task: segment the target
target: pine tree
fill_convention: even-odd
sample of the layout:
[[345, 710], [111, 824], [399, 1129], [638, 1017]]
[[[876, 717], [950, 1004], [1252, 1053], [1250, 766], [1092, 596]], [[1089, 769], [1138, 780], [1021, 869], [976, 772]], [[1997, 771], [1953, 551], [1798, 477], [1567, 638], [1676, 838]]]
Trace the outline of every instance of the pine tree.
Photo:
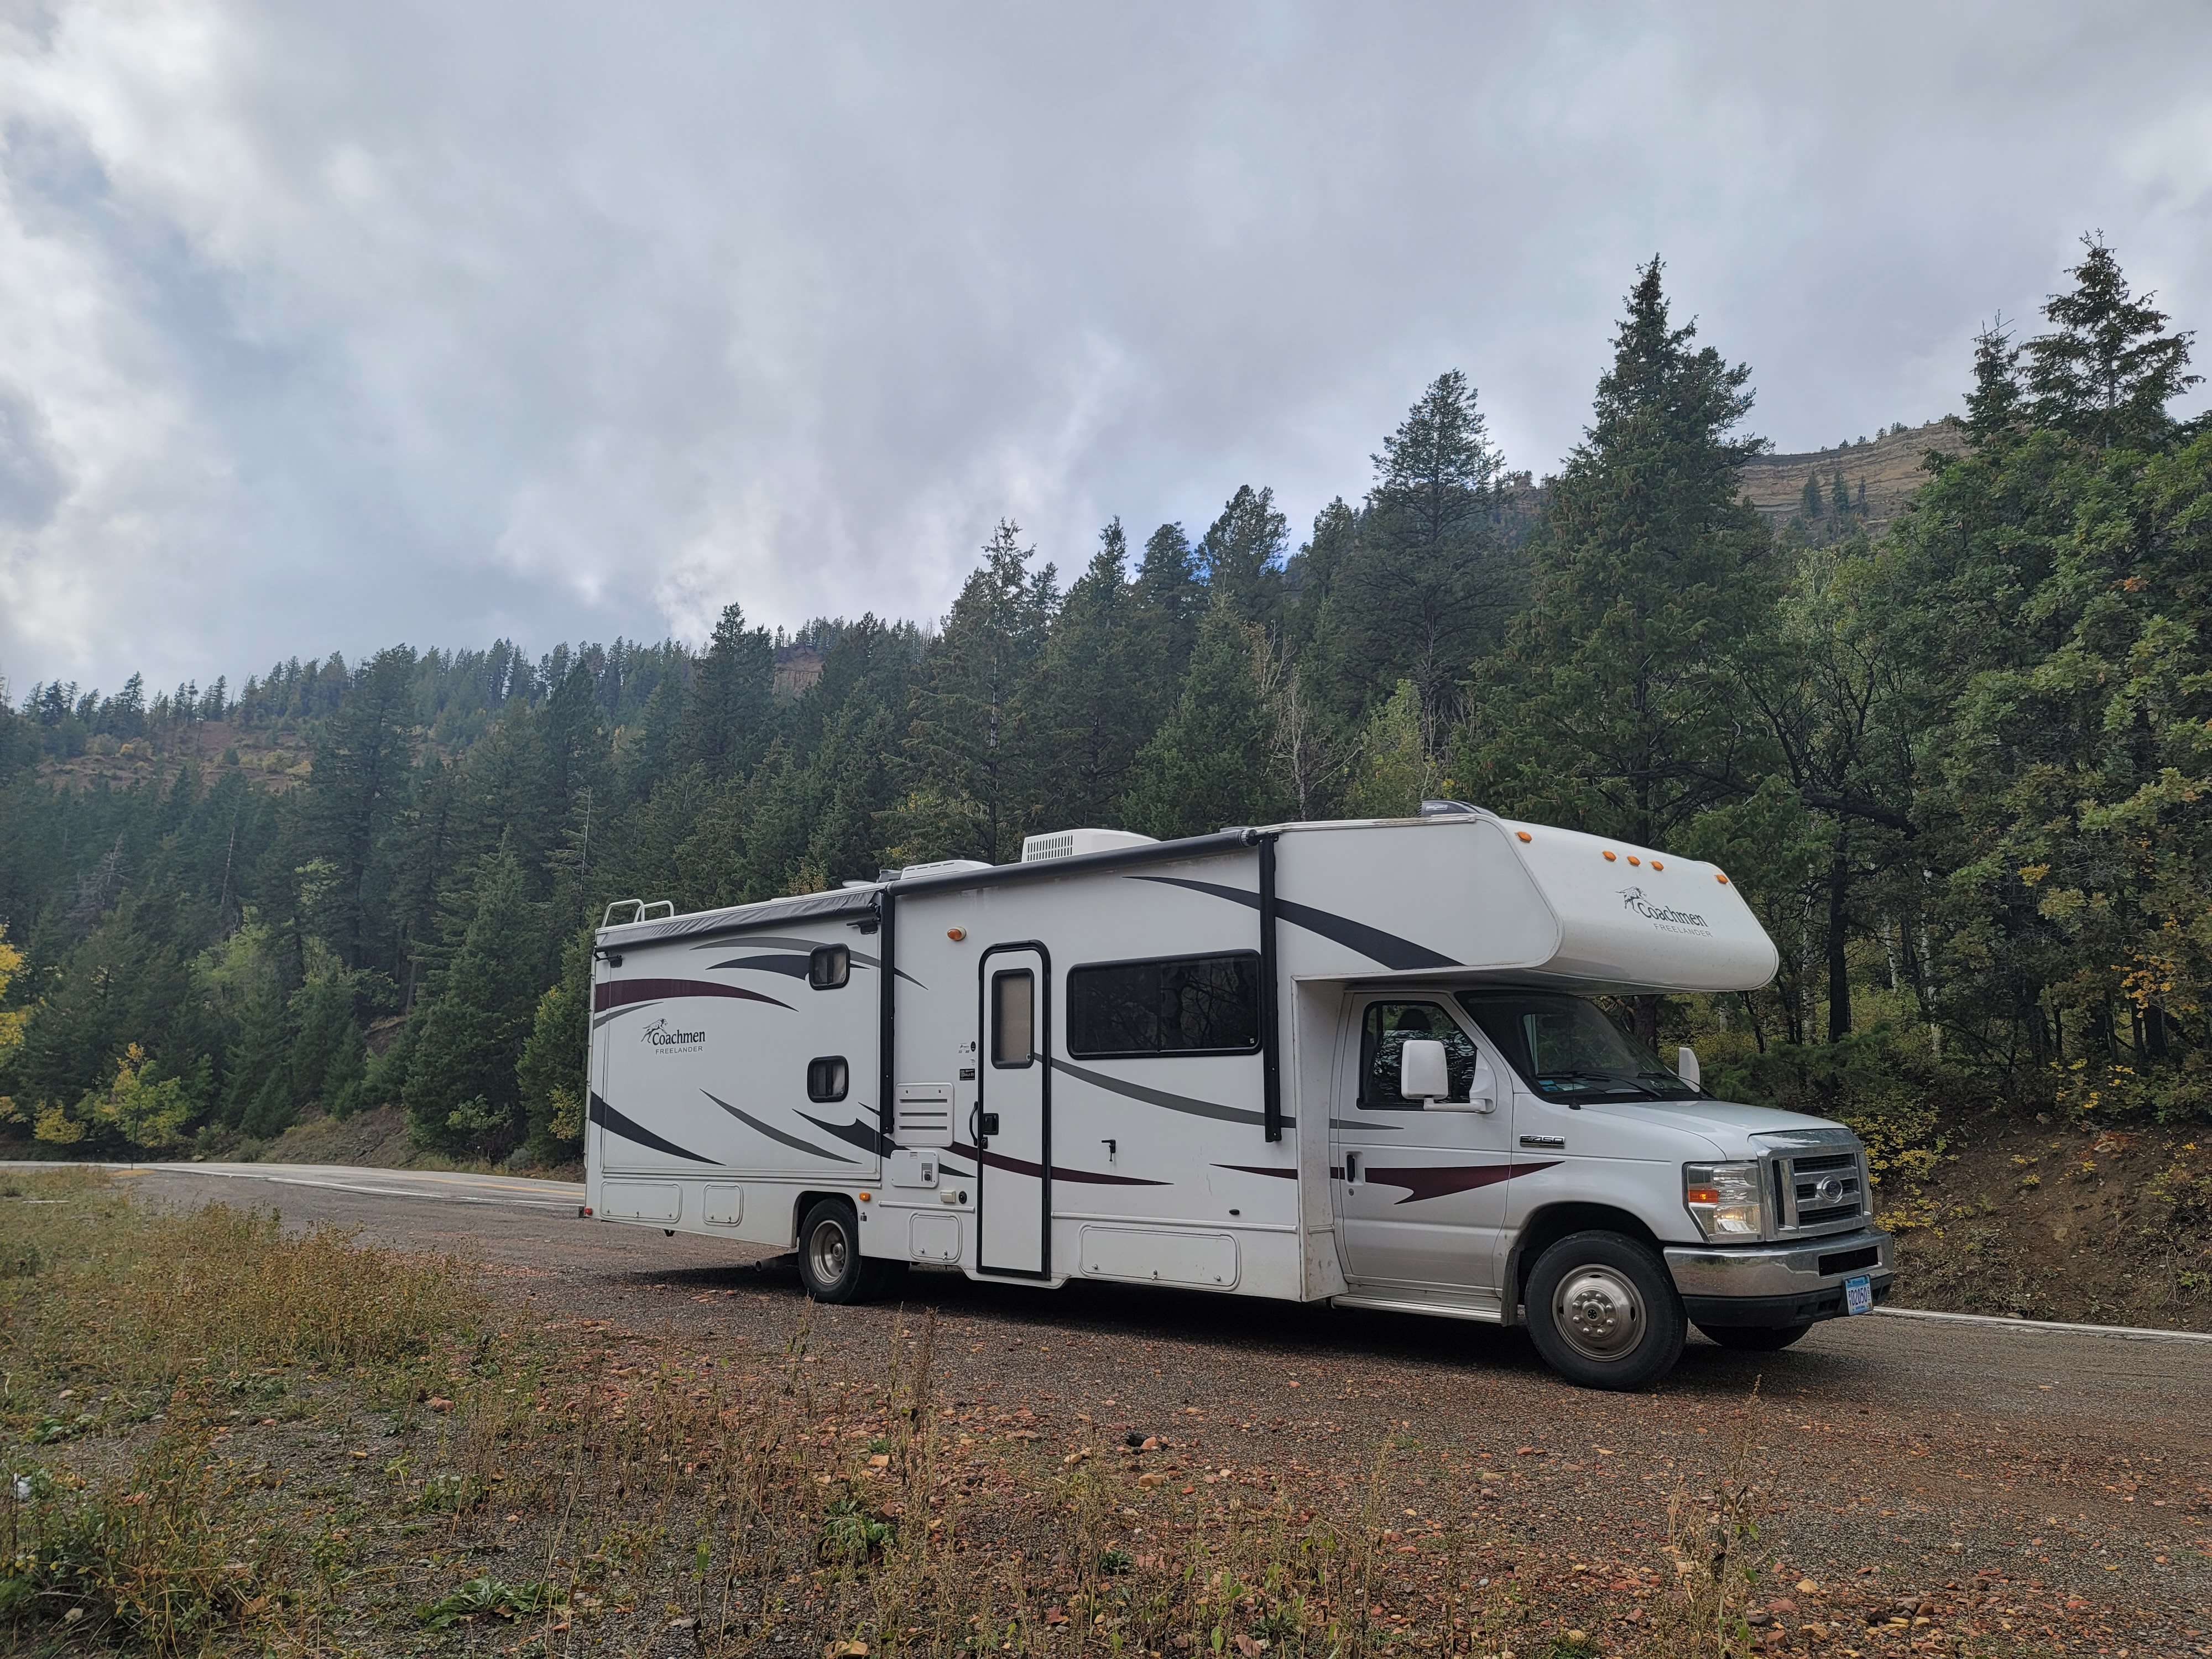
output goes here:
[[523, 872], [513, 852], [502, 850], [487, 861], [475, 887], [475, 909], [459, 950], [443, 975], [437, 998], [423, 1013], [403, 1093], [413, 1138], [422, 1146], [453, 1146], [473, 1138], [488, 1155], [495, 1155], [519, 1139], [523, 1131], [516, 1067], [532, 1026], [544, 969], [543, 918], [526, 897]]
[[518, 1066], [517, 1084], [526, 1121], [526, 1145], [536, 1161], [548, 1165], [574, 1158], [580, 1153], [584, 1121], [594, 931], [588, 926], [572, 936], [563, 951], [561, 978], [538, 999]]
[[1847, 518], [1851, 511], [1850, 495], [1839, 464], [1833, 471], [1830, 495], [1831, 507], [1835, 516], [1839, 520]]
[[732, 601], [720, 614], [708, 649], [696, 664], [689, 695], [670, 748], [673, 765], [701, 765], [717, 778], [743, 774], [765, 750], [769, 738], [774, 665], [773, 645], [765, 629], [747, 629], [741, 605]]
[[1261, 675], [1267, 647], [1264, 629], [1240, 619], [1231, 599], [1223, 594], [1206, 612], [1176, 712], [1138, 757], [1124, 817], [1129, 827], [1160, 838], [1207, 833], [1228, 825], [1280, 822], [1290, 808], [1270, 766], [1274, 732]]
[[1451, 698], [1475, 655], [1518, 594], [1499, 561], [1491, 521], [1501, 457], [1490, 444], [1473, 388], [1456, 369], [1437, 378], [1374, 457], [1375, 477], [1358, 537], [1338, 576], [1329, 608], [1337, 669], [1370, 695], [1385, 695], [1403, 678], [1417, 689], [1425, 736], [1433, 742]]
[[1133, 632], [1134, 594], [1124, 572], [1127, 545], [1118, 518], [1101, 531], [1099, 548], [1084, 574], [1073, 584], [1053, 627], [1042, 660], [1039, 716], [1046, 736], [1041, 757], [1041, 798], [1068, 824], [1096, 823], [1114, 811], [1137, 750], [1150, 735]]
[[1801, 515], [1808, 523], [1815, 522], [1822, 517], [1824, 510], [1824, 501], [1816, 474], [1808, 471], [1801, 495]]
[[313, 854], [329, 861], [334, 873], [322, 893], [313, 922], [349, 968], [362, 968], [380, 956], [376, 923], [384, 912], [391, 873], [380, 860], [390, 827], [406, 801], [405, 786], [418, 733], [412, 683], [417, 657], [408, 647], [394, 647], [377, 653], [348, 687], [315, 743], [305, 816]]
[[1030, 572], [1036, 549], [1020, 546], [1018, 526], [1002, 520], [948, 615], [915, 720], [910, 756], [916, 775], [927, 781], [916, 812], [939, 815], [944, 826], [967, 823], [963, 844], [947, 849], [997, 862], [1012, 857], [1042, 803], [1038, 798], [1039, 738], [1032, 720], [1036, 668], [1058, 600], [1053, 566]]
[[[1747, 370], [1694, 344], [1695, 325], [1671, 325], [1656, 258], [1640, 271], [1616, 337], [1616, 360], [1599, 383], [1592, 422], [1558, 479], [1536, 551], [1536, 594], [1498, 655], [1481, 665], [1467, 762], [1479, 800], [1661, 847], [1706, 804], [1735, 793], [1742, 722], [1724, 658], [1731, 645], [1767, 627], [1772, 602], [1771, 537], [1738, 487], [1735, 470], [1762, 444], [1735, 434], [1751, 406]], [[1656, 1004], [1638, 1009], [1647, 1040], [1656, 1032]]]
[[2038, 423], [2068, 432], [2100, 448], [2161, 447], [2175, 428], [2167, 405], [2203, 378], [2188, 373], [2191, 333], [2166, 334], [2166, 315], [2150, 305], [2153, 295], [2134, 297], [2111, 249], [2099, 238], [2083, 237], [2086, 256], [2070, 272], [2077, 285], [2069, 293], [2051, 296], [2043, 311], [2057, 330], [2027, 343], [2027, 384]]
[[1226, 601], [1239, 621], [1275, 629], [1281, 623], [1285, 598], [1281, 560], [1287, 543], [1287, 521], [1273, 506], [1272, 489], [1254, 489], [1248, 485], [1239, 488], [1201, 541], [1197, 551], [1212, 596]]
[[2014, 434], [2023, 423], [2025, 392], [2018, 374], [2019, 351], [2013, 344], [2000, 314], [1996, 322], [1979, 331], [1974, 340], [1973, 389], [1967, 394], [1965, 425], [1970, 443], [1977, 447]]

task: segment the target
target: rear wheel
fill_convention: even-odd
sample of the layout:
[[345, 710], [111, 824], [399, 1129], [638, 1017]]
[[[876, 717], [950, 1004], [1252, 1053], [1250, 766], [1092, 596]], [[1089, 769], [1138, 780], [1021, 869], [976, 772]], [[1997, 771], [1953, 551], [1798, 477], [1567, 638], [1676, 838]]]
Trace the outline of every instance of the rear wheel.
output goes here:
[[1698, 1326], [1699, 1330], [1714, 1343], [1729, 1349], [1748, 1352], [1777, 1352], [1796, 1343], [1813, 1328], [1810, 1322], [1773, 1327]]
[[1638, 1389], [1656, 1382], [1674, 1366], [1684, 1344], [1687, 1324], [1678, 1297], [1661, 1261], [1645, 1246], [1620, 1234], [1594, 1230], [1569, 1236], [1547, 1248], [1530, 1271], [1525, 1297], [1531, 1336], [1545, 1360], [1565, 1378], [1581, 1386], [1618, 1390]]
[[826, 1304], [865, 1302], [879, 1294], [901, 1265], [865, 1258], [860, 1252], [857, 1213], [849, 1202], [842, 1199], [824, 1199], [809, 1208], [799, 1228], [798, 1256], [801, 1279], [811, 1297]]

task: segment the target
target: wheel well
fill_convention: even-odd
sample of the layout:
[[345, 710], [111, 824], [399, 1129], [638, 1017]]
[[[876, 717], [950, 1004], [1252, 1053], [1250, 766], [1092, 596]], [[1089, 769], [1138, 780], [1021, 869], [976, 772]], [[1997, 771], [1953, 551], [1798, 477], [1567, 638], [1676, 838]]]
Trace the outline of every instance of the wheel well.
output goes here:
[[1662, 1244], [1646, 1224], [1632, 1212], [1603, 1204], [1567, 1203], [1551, 1206], [1535, 1213], [1522, 1226], [1513, 1244], [1509, 1262], [1508, 1281], [1513, 1287], [1513, 1303], [1516, 1305], [1525, 1298], [1527, 1279], [1535, 1261], [1557, 1240], [1577, 1232], [1595, 1230], [1617, 1231], [1645, 1245], [1659, 1255]]
[[847, 1194], [833, 1190], [802, 1191], [797, 1197], [793, 1212], [791, 1237], [795, 1249], [799, 1242], [799, 1230], [808, 1212], [818, 1202], [826, 1200], [835, 1200], [843, 1204], [857, 1216], [857, 1207]]

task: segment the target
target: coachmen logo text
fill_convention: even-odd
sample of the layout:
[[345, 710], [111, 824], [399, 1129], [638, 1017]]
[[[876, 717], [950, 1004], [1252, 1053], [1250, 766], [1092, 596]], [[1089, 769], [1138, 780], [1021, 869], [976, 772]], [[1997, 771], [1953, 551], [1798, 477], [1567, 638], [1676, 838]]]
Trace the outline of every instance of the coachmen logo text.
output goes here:
[[1640, 886], [1620, 890], [1626, 908], [1632, 909], [1667, 931], [1710, 931], [1710, 924], [1701, 915], [1671, 908], [1651, 899]]
[[641, 1034], [643, 1042], [663, 1052], [699, 1048], [706, 1042], [706, 1033], [702, 1031], [687, 1031], [672, 1028], [667, 1019], [660, 1018], [647, 1025]]

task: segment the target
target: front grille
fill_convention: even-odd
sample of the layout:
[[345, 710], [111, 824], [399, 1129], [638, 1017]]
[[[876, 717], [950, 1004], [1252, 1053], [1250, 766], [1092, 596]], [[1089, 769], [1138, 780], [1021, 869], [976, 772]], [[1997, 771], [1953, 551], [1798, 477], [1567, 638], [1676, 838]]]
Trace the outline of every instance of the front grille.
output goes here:
[[1775, 1159], [1774, 1182], [1783, 1200], [1779, 1219], [1781, 1232], [1788, 1234], [1858, 1222], [1864, 1212], [1866, 1192], [1864, 1172], [1858, 1151], [1810, 1152]]

